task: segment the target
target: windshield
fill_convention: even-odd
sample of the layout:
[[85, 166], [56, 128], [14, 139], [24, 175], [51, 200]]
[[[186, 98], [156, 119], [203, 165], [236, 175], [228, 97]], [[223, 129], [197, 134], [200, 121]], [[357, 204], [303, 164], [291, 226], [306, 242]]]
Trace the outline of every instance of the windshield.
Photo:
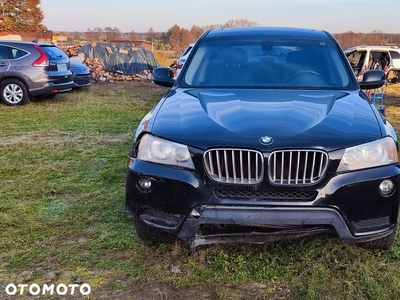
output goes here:
[[284, 88], [331, 89], [345, 88], [352, 83], [347, 69], [337, 47], [333, 42], [307, 39], [283, 39], [275, 38], [248, 38], [206, 39], [202, 41], [188, 65], [180, 84], [184, 86], [197, 87], [226, 87], [245, 88], [249, 87]]

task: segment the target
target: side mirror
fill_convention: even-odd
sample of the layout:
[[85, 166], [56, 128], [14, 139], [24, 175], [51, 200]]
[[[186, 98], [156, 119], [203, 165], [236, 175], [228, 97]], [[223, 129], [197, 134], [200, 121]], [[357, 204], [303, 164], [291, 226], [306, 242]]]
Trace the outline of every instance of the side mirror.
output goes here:
[[161, 86], [168, 87], [172, 87], [175, 82], [173, 71], [171, 68], [167, 67], [158, 67], [153, 69], [153, 82]]
[[364, 73], [361, 83], [360, 81], [359, 83], [360, 87], [365, 90], [372, 89], [380, 88], [384, 85], [386, 80], [384, 71], [380, 70], [369, 70]]

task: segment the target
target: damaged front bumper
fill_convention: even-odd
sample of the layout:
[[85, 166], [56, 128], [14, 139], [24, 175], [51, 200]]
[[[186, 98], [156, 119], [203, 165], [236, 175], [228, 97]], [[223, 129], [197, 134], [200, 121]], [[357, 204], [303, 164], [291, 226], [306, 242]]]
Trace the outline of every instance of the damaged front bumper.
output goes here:
[[[175, 215], [177, 223], [171, 222], [167, 224], [162, 218], [148, 218], [148, 215], [138, 215], [142, 220], [149, 225], [171, 232], [177, 232], [177, 237], [190, 245], [192, 251], [203, 245], [227, 243], [263, 243], [276, 241], [284, 239], [296, 238], [326, 233], [332, 233], [345, 243], [355, 243], [364, 242], [387, 236], [396, 228], [393, 224], [382, 223], [380, 227], [376, 227], [376, 222], [371, 222], [371, 230], [360, 233], [352, 234], [341, 214], [336, 210], [331, 208], [311, 207], [255, 207], [208, 205], [203, 205], [193, 209], [184, 221]], [[209, 225], [225, 227], [226, 226], [235, 225], [245, 228], [251, 228], [251, 231], [234, 231], [208, 232], [201, 230]]]

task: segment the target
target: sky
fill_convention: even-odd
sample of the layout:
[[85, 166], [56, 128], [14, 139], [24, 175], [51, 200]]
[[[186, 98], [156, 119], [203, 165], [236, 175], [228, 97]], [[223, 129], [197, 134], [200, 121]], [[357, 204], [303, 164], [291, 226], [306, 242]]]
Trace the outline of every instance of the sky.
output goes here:
[[170, 1], [160, 0], [41, 0], [40, 6], [44, 14], [43, 24], [50, 30], [57, 31], [86, 31], [97, 27], [103, 29], [107, 27], [116, 28], [123, 32], [148, 32], [150, 28], [157, 32], [166, 32], [175, 25], [190, 30], [194, 25], [201, 27], [225, 23], [230, 20], [236, 20], [243, 19], [254, 22], [261, 26], [277, 26], [310, 28], [327, 30], [332, 33], [341, 33], [349, 31], [364, 33], [369, 33], [378, 30], [385, 33], [400, 33], [400, 19], [399, 15], [400, 7], [398, 0], [299, 0], [292, 1], [286, 0], [174, 0]]

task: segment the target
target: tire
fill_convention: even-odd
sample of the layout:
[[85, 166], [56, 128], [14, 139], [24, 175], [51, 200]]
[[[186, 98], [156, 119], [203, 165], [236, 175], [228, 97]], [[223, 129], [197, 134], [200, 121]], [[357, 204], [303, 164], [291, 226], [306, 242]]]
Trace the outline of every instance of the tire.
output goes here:
[[23, 82], [17, 79], [6, 79], [1, 82], [0, 87], [0, 98], [3, 103], [10, 106], [21, 105], [26, 104], [29, 100], [30, 96], [27, 88]]
[[386, 250], [390, 249], [393, 244], [394, 244], [398, 230], [398, 223], [395, 229], [394, 229], [392, 233], [385, 237], [376, 240], [360, 243], [358, 245], [364, 248], [371, 249], [381, 249]]
[[134, 226], [138, 235], [141, 239], [146, 241], [152, 244], [166, 243], [171, 244], [175, 242], [176, 238], [176, 236], [168, 232], [159, 229], [148, 225], [140, 219], [138, 215], [134, 214], [133, 217], [134, 222]]

